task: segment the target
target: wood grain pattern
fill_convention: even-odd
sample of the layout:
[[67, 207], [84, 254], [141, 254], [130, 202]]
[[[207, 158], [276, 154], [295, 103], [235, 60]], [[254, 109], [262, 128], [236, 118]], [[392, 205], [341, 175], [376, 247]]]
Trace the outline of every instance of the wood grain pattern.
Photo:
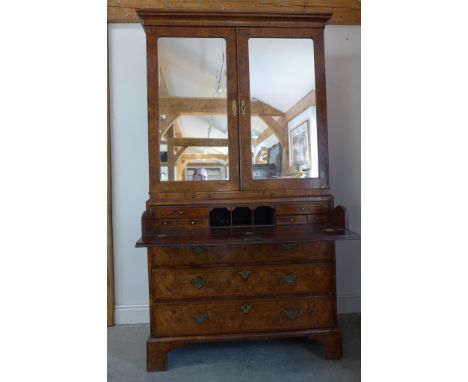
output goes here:
[[208, 208], [198, 207], [200, 208], [194, 207], [182, 207], [165, 207], [155, 208], [153, 211], [153, 216], [157, 218], [198, 218], [196, 217], [208, 218], [209, 210]]
[[108, 0], [107, 4], [108, 14], [107, 18], [109, 23], [122, 22], [139, 22], [135, 9], [154, 8], [198, 10], [253, 12], [280, 11], [285, 12], [332, 12], [333, 14], [329, 24], [344, 25], [359, 25], [361, 22], [361, 2], [357, 0], [270, 0], [264, 1], [256, 0], [252, 1], [246, 0], [206, 0], [202, 1], [188, 0]]
[[323, 346], [324, 354], [325, 359], [334, 359], [341, 358], [342, 350], [342, 337], [340, 328], [329, 328], [325, 329], [315, 329], [295, 330], [255, 333], [228, 334], [208, 335], [184, 336], [165, 337], [159, 338], [150, 337], [147, 342], [147, 371], [162, 371], [167, 369], [167, 353], [176, 348], [189, 344], [194, 344], [204, 342], [237, 341], [254, 340], [254, 341], [298, 337], [305, 337], [312, 341], [320, 342]]
[[314, 297], [312, 298], [295, 298], [264, 300], [257, 299], [253, 300], [219, 301], [207, 302], [159, 303], [151, 305], [151, 315], [155, 323], [153, 336], [166, 336], [237, 333], [282, 330], [286, 329], [325, 328], [335, 325], [333, 314], [334, 299], [329, 297]]
[[253, 266], [243, 265], [244, 266], [197, 269], [154, 269], [152, 273], [154, 289], [152, 295], [154, 301], [218, 297], [236, 297], [269, 296], [287, 294], [311, 294], [330, 293], [334, 290], [333, 275], [333, 267], [331, 263], [318, 263], [316, 264], [286, 265]]
[[152, 259], [152, 263], [154, 267], [179, 267], [212, 265], [226, 266], [224, 265], [242, 264], [247, 265], [254, 264], [295, 263], [309, 261], [326, 261], [332, 259], [332, 242], [320, 241], [316, 242], [287, 243], [283, 245], [259, 244], [253, 244], [222, 246], [180, 247], [161, 247], [149, 248], [148, 252]]
[[153, 227], [158, 228], [183, 227], [209, 227], [209, 219], [197, 218], [190, 218], [188, 219], [154, 219], [153, 223]]
[[319, 174], [318, 178], [302, 178], [266, 179], [253, 179], [252, 172], [251, 143], [251, 117], [249, 112], [239, 116], [240, 128], [241, 185], [243, 190], [273, 190], [312, 189], [329, 188], [328, 165], [328, 143], [327, 130], [325, 74], [323, 38], [324, 22], [321, 28], [277, 27], [260, 28], [256, 27], [248, 27], [238, 28], [237, 51], [239, 72], [245, 75], [239, 75], [239, 99], [251, 99], [250, 91], [249, 66], [249, 51], [248, 42], [250, 38], [309, 38], [313, 40], [314, 44], [315, 73], [315, 96], [317, 123], [317, 131]]
[[[208, 182], [178, 181], [161, 181], [160, 176], [159, 111], [161, 101], [158, 92], [159, 75], [158, 64], [158, 37], [193, 37], [208, 38], [217, 37], [226, 39], [227, 90], [227, 98], [230, 104], [232, 100], [237, 99], [237, 82], [235, 32], [235, 28], [214, 27], [210, 28], [189, 26], [186, 21], [183, 28], [171, 26], [145, 26], [145, 31], [147, 39], [147, 71], [148, 93], [148, 119], [149, 151], [150, 195], [163, 192], [188, 192], [203, 191], [207, 192], [214, 191], [222, 192], [239, 190], [239, 163], [237, 117], [227, 112], [228, 129], [229, 175], [229, 180], [224, 180]], [[180, 138], [173, 138], [170, 143], [186, 146], [194, 142]], [[226, 146], [226, 141], [216, 143], [222, 146]], [[174, 151], [170, 149], [168, 156]], [[202, 144], [199, 139], [197, 144]]]
[[204, 228], [168, 228], [163, 230], [152, 227], [151, 222], [143, 225], [143, 237], [135, 243], [137, 247], [172, 247], [195, 246], [218, 245], [255, 244], [280, 244], [304, 242], [329, 241], [342, 240], [354, 240], [359, 238], [359, 235], [342, 227], [326, 223], [324, 224], [307, 224], [306, 215], [295, 215], [292, 217], [302, 217], [301, 224], [279, 224], [271, 226], [262, 226], [220, 227], [208, 229]]
[[318, 189], [300, 189], [248, 190], [233, 190], [220, 192], [198, 191], [191, 191], [185, 192], [182, 190], [178, 191], [176, 186], [172, 190], [164, 191], [150, 192], [150, 198], [147, 202], [147, 206], [174, 204], [175, 200], [179, 205], [190, 204], [190, 205], [211, 203], [212, 200], [221, 200], [225, 203], [242, 203], [247, 200], [253, 203], [258, 203], [265, 200], [277, 202], [302, 202], [326, 200], [331, 198], [328, 188]]
[[307, 224], [307, 216], [303, 215], [284, 215], [282, 216], [278, 216], [276, 222], [277, 225], [298, 225]]
[[291, 215], [300, 214], [321, 213], [328, 213], [328, 205], [324, 203], [305, 203], [301, 204], [291, 203], [286, 204], [276, 204], [276, 211], [277, 215]]
[[[150, 337], [147, 342], [147, 370], [164, 370], [167, 366], [167, 351], [189, 343], [230, 340], [282, 338], [302, 336], [323, 343], [325, 358], [340, 358], [342, 354], [342, 340], [336, 317], [335, 240], [357, 238], [356, 234], [347, 230], [345, 208], [334, 207], [328, 184], [328, 150], [323, 30], [331, 13], [297, 12], [318, 4], [312, 1], [263, 2], [265, 11], [259, 12], [259, 2], [236, 1], [196, 2], [190, 0], [182, 3], [192, 11], [169, 11], [167, 5], [182, 5], [179, 1], [162, 1], [167, 8], [156, 11], [137, 11], [147, 35], [147, 48], [150, 196], [142, 217], [142, 238], [135, 245], [147, 248], [150, 304]], [[228, 114], [228, 141], [216, 142], [229, 145], [229, 181], [201, 182], [161, 182], [159, 171], [159, 136], [162, 131], [172, 132], [162, 137], [169, 145], [179, 147], [171, 159], [179, 175], [189, 160], [182, 148], [207, 142], [183, 139], [176, 133], [176, 115], [203, 107], [206, 113], [222, 112], [235, 101], [239, 105], [250, 98], [247, 42], [249, 37], [310, 38], [314, 40], [315, 71], [316, 86], [315, 94], [309, 93], [288, 112], [290, 117], [311, 104], [316, 104], [319, 163], [319, 177], [306, 179], [253, 180], [251, 174], [251, 148], [250, 117], [257, 112], [268, 125], [270, 131], [285, 140], [285, 122], [283, 113], [260, 101], [247, 102], [244, 110]], [[173, 98], [165, 91], [163, 74], [158, 72], [157, 41], [159, 37], [216, 37], [225, 39], [228, 80], [227, 102]], [[137, 8], [149, 8], [156, 1], [122, 1], [117, 5], [130, 4]], [[243, 7], [257, 12], [228, 10], [218, 12], [216, 6], [226, 9], [242, 3]], [[159, 107], [169, 115], [159, 129]], [[198, 10], [202, 4], [215, 10], [204, 12]], [[281, 7], [283, 12], [265, 10], [270, 6]], [[336, 0], [335, 5], [351, 4], [346, 0]], [[340, 12], [335, 7], [334, 21]]]

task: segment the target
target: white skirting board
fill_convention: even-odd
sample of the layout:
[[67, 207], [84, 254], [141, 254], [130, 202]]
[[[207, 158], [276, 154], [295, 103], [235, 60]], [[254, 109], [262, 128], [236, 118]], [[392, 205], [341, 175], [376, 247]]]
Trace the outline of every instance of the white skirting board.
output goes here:
[[115, 325], [126, 324], [134, 324], [149, 323], [149, 305], [115, 305]]
[[[126, 324], [136, 324], [149, 323], [149, 305], [115, 305], [115, 325]], [[361, 299], [360, 294], [347, 294], [338, 296], [337, 302], [338, 308], [338, 313], [357, 313], [361, 311]]]

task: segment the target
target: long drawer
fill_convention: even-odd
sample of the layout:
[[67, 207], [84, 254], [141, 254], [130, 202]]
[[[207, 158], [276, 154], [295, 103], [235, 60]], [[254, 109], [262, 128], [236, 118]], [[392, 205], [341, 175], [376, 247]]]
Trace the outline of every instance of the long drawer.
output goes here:
[[235, 245], [224, 246], [220, 245], [209, 246], [165, 247], [149, 248], [148, 250], [154, 267], [186, 266], [203, 265], [220, 265], [241, 264], [287, 262], [316, 260], [320, 261], [332, 259], [332, 243], [328, 241], [321, 241], [319, 242], [285, 243], [279, 244], [257, 244]]
[[313, 264], [290, 265], [251, 266], [221, 268], [185, 269], [152, 269], [152, 296], [154, 301], [165, 300], [235, 296], [263, 296], [287, 294], [315, 294], [331, 292], [334, 286], [333, 269], [333, 263], [311, 263]]
[[166, 303], [152, 304], [151, 311], [153, 322], [154, 322], [152, 336], [174, 336], [212, 334], [221, 334], [247, 332], [260, 332], [265, 331], [331, 327], [335, 325], [334, 318], [334, 299], [327, 297], [306, 298], [265, 300], [243, 300], [208, 302], [198, 303], [194, 302], [186, 303]]

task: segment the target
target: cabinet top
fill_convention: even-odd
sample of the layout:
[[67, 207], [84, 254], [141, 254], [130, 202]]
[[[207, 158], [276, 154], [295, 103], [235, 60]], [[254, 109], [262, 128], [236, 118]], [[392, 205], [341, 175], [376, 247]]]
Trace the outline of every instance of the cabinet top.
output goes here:
[[324, 28], [326, 24], [333, 14], [329, 12], [315, 12], [311, 13], [263, 11], [262, 12], [218, 11], [184, 10], [178, 9], [145, 9], [137, 9], [136, 11], [143, 26], [185, 26], [189, 25], [194, 26], [246, 26], [283, 27], [310, 28]]

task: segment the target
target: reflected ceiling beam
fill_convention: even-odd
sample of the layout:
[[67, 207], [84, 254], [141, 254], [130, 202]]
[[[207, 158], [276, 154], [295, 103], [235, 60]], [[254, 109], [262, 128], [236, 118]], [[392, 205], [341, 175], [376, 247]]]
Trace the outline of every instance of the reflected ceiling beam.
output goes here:
[[202, 168], [211, 167], [222, 167], [225, 165], [215, 162], [199, 162], [201, 163], [195, 162], [189, 162], [184, 166], [189, 167], [195, 167], [199, 168], [204, 167]]
[[173, 141], [174, 129], [175, 128], [171, 127], [168, 130], [166, 137], [167, 145], [167, 152], [168, 174], [168, 180], [173, 182], [174, 178], [174, 145]]
[[182, 161], [183, 160], [188, 160], [209, 159], [218, 159], [226, 161], [228, 160], [228, 155], [223, 154], [207, 153], [208, 154], [200, 153], [186, 153], [181, 156]]
[[275, 120], [270, 116], [264, 115], [260, 115], [260, 117], [265, 124], [271, 129], [278, 139], [282, 147], [285, 147], [285, 130], [282, 125]]
[[228, 146], [228, 139], [208, 138], [173, 138], [171, 143], [175, 146], [179, 146], [188, 147], [192, 146], [201, 147], [221, 147]]
[[174, 161], [176, 164], [177, 166], [177, 162], [180, 157], [184, 152], [184, 151], [188, 148], [183, 146], [181, 147], [177, 150], [177, 151], [174, 156]]
[[[166, 97], [164, 96], [159, 98], [159, 106], [160, 114], [164, 114], [168, 115], [175, 114], [204, 115], [225, 115], [228, 111], [226, 99], [216, 98], [177, 97]], [[257, 116], [262, 115], [279, 116], [283, 116], [283, 113], [279, 110], [259, 100], [252, 100], [250, 104], [251, 115]]]
[[165, 119], [160, 119], [160, 132], [161, 137], [165, 136], [165, 133], [166, 135], [168, 129], [174, 124], [175, 136], [177, 136], [177, 133], [180, 133], [180, 125], [176, 121], [180, 114], [167, 114]]
[[279, 116], [283, 117], [284, 113], [281, 111], [262, 101], [256, 99], [252, 99], [254, 100], [251, 100], [251, 115], [253, 116], [268, 115], [275, 116]]
[[288, 122], [300, 114], [308, 108], [316, 105], [315, 91], [311, 90], [285, 113], [285, 121]]
[[[180, 125], [177, 119], [181, 114], [177, 114], [167, 115], [165, 120], [160, 120], [160, 136], [163, 137], [166, 133], [170, 126], [173, 124], [174, 130], [174, 136], [177, 137], [182, 136]], [[166, 82], [164, 74], [161, 66], [159, 73], [159, 89], [160, 95], [168, 97], [170, 96]], [[164, 114], [163, 112], [159, 114]]]
[[253, 141], [253, 145], [256, 146], [262, 143], [263, 142], [272, 135], [274, 134], [273, 130], [268, 127]]

